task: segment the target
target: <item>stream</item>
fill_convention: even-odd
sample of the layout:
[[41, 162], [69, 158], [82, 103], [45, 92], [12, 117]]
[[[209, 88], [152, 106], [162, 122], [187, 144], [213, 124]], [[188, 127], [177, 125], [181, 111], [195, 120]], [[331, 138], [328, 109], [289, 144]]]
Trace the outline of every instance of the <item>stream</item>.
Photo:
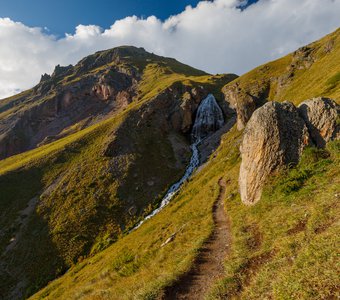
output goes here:
[[199, 156], [198, 146], [201, 141], [208, 136], [223, 126], [224, 122], [223, 114], [221, 109], [217, 103], [215, 97], [210, 93], [204, 100], [202, 100], [198, 108], [192, 132], [193, 143], [190, 147], [192, 151], [192, 155], [188, 166], [184, 174], [181, 179], [170, 187], [163, 198], [159, 207], [154, 210], [135, 226], [130, 232], [138, 228], [147, 220], [151, 218], [161, 211], [165, 206], [167, 206], [172, 199], [178, 192], [185, 181], [190, 178], [193, 173], [200, 163]]
[[177, 193], [180, 189], [184, 182], [192, 175], [194, 171], [199, 165], [199, 157], [198, 146], [199, 142], [194, 142], [190, 147], [192, 151], [192, 155], [188, 166], [182, 178], [170, 187], [163, 198], [159, 207], [158, 208], [154, 210], [135, 226], [132, 230], [134, 230], [138, 228], [147, 220], [151, 218], [158, 213], [166, 206], [167, 206], [172, 199]]

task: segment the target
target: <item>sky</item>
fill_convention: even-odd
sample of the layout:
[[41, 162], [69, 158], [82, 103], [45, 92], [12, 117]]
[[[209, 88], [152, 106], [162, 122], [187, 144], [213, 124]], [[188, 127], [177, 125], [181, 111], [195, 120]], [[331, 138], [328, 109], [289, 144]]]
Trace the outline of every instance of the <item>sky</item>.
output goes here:
[[51, 73], [56, 65], [74, 64], [83, 57], [96, 51], [123, 45], [133, 45], [161, 55], [173, 57], [183, 62], [211, 73], [231, 73], [241, 74], [263, 63], [280, 57], [333, 31], [340, 26], [340, 0], [213, 0], [209, 1], [179, 0], [67, 0], [50, 1], [44, 0], [0, 0], [0, 99], [31, 87], [37, 83], [43, 73]]
[[164, 20], [171, 15], [177, 14], [184, 10], [187, 5], [196, 5], [200, 1], [194, 0], [100, 0], [96, 1], [92, 0], [73, 1], [69, 0], [0, 0], [0, 17], [8, 17], [15, 21], [19, 21], [30, 27], [35, 26], [48, 28], [53, 33], [62, 37], [66, 33], [73, 33], [76, 26], [80, 24], [88, 25], [89, 24], [95, 24], [105, 28], [110, 27], [114, 22], [127, 16], [135, 15], [139, 17], [146, 17], [151, 15], [155, 15], [160, 19]]
[[[184, 10], [187, 5], [196, 6], [200, 0], [101, 0], [96, 1], [92, 0], [60, 0], [56, 1], [46, 0], [0, 0], [0, 17], [7, 17], [15, 21], [19, 21], [30, 27], [38, 27], [47, 28], [49, 32], [61, 37], [66, 33], [74, 33], [75, 27], [80, 24], [86, 25], [95, 24], [103, 28], [108, 28], [117, 20], [130, 16], [135, 15], [141, 18], [145, 18], [149, 16], [154, 15], [163, 21], [172, 15], [178, 14]], [[248, 5], [256, 2], [259, 0], [248, 0]]]

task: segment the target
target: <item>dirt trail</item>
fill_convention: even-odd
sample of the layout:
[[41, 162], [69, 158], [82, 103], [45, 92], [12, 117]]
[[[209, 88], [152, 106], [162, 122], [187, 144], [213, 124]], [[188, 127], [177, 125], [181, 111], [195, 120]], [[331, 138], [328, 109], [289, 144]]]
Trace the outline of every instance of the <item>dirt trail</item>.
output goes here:
[[225, 194], [226, 184], [224, 180], [220, 178], [219, 183], [220, 190], [219, 195], [214, 205], [213, 209], [214, 229], [210, 237], [201, 250], [190, 272], [181, 277], [174, 285], [166, 289], [161, 299], [168, 300], [181, 299], [192, 299], [196, 300], [203, 299], [209, 290], [212, 284], [222, 275], [224, 270], [223, 263], [229, 249], [230, 238], [229, 225], [228, 219], [225, 213], [223, 201]]

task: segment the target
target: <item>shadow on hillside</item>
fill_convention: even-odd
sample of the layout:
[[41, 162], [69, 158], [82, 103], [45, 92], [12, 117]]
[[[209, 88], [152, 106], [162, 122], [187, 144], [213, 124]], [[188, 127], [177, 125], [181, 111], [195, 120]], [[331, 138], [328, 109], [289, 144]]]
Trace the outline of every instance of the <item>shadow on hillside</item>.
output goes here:
[[39, 202], [39, 192], [42, 188], [42, 172], [37, 168], [32, 168], [28, 170], [21, 170], [13, 172], [0, 176], [0, 187], [1, 227], [0, 286], [0, 299], [20, 299], [28, 297], [44, 286], [50, 281], [61, 275], [66, 270], [66, 266], [50, 236], [48, 223], [37, 213], [37, 206]]

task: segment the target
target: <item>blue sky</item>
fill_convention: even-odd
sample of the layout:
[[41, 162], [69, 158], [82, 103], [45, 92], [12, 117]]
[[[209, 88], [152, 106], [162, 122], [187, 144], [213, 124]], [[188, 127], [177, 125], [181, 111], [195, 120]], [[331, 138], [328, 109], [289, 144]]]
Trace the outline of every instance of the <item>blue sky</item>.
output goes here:
[[139, 17], [146, 17], [150, 15], [155, 15], [159, 18], [164, 20], [170, 15], [177, 14], [184, 10], [187, 5], [195, 5], [200, 1], [194, 0], [113, 0], [103, 0], [99, 1], [87, 0], [30, 0], [1, 0], [0, 5], [0, 17], [9, 17], [13, 20], [22, 22], [29, 26], [47, 27], [54, 33], [61, 35], [65, 33], [73, 33], [75, 27], [80, 24], [88, 25], [89, 24], [95, 24], [107, 29], [116, 20], [132, 15], [136, 15]]
[[[146, 17], [153, 15], [163, 20], [170, 16], [182, 12], [187, 5], [197, 6], [198, 0], [103, 0], [99, 1], [89, 0], [0, 0], [0, 17], [8, 17], [15, 21], [19, 21], [31, 27], [46, 27], [54, 34], [61, 36], [65, 33], [73, 33], [76, 26], [80, 24], [86, 25], [93, 24], [99, 25], [103, 28], [107, 28], [114, 23], [115, 20], [121, 19], [127, 16], [135, 15], [139, 17]], [[258, 0], [249, 0], [249, 3], [255, 2]]]

